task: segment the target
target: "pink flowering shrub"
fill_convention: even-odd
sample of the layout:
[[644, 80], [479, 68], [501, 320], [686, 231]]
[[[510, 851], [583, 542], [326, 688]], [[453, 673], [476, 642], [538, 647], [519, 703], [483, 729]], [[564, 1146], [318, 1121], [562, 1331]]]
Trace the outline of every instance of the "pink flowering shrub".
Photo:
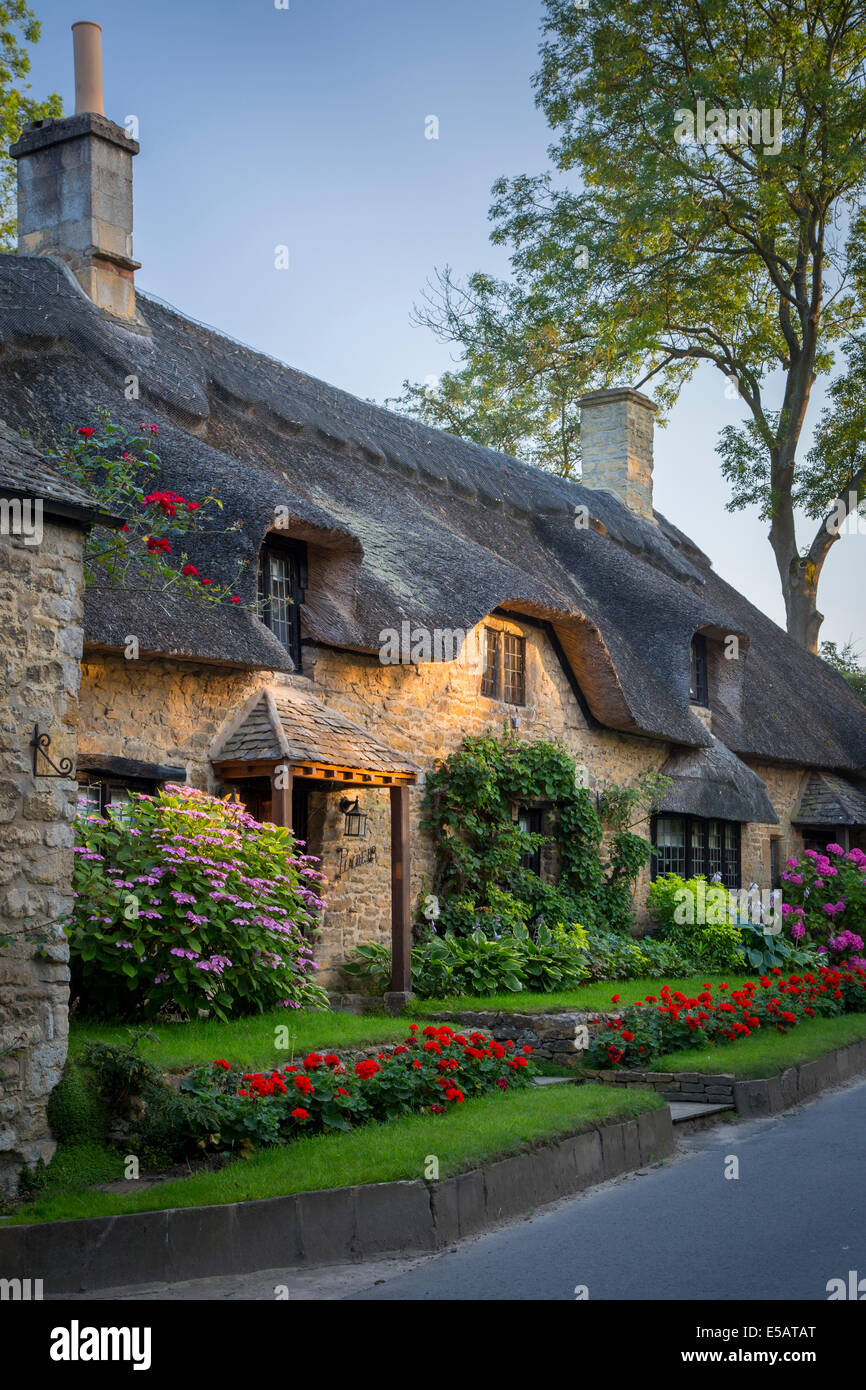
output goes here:
[[824, 854], [808, 849], [801, 856], [788, 859], [781, 875], [784, 886], [782, 912], [787, 932], [795, 941], [813, 945], [822, 953], [847, 957], [862, 950], [866, 933], [866, 853], [856, 848], [846, 852], [840, 844], [830, 843]]
[[163, 1009], [192, 1013], [204, 1008], [221, 1017], [283, 1007], [327, 1006], [326, 994], [314, 983], [315, 965], [310, 937], [320, 908], [318, 860], [299, 852], [290, 830], [258, 822], [240, 808], [187, 786], [170, 785], [155, 797], [134, 795], [122, 815], [80, 817], [74, 876], [75, 908], [66, 927], [70, 942], [74, 994], [83, 1010], [104, 1017], [154, 1017]]

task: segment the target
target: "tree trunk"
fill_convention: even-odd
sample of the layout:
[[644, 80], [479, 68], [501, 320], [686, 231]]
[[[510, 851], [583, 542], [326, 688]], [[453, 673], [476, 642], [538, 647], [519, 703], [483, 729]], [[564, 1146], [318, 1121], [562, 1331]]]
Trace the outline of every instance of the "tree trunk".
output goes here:
[[795, 557], [788, 568], [787, 574], [782, 574], [782, 584], [787, 616], [787, 632], [806, 650], [817, 653], [819, 632], [825, 616], [817, 609], [817, 584], [818, 574], [813, 572], [815, 567]]

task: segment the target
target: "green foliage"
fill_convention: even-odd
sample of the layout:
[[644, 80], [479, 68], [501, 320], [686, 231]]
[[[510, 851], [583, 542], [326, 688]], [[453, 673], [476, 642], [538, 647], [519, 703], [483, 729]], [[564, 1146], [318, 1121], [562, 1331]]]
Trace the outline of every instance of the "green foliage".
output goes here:
[[104, 1139], [106, 1127], [105, 1110], [94, 1091], [92, 1083], [85, 1071], [73, 1061], [67, 1060], [60, 1080], [48, 1099], [47, 1118], [53, 1135], [59, 1144], [68, 1144], [88, 1142], [100, 1143]]
[[775, 933], [766, 932], [760, 924], [741, 921], [738, 926], [741, 940], [741, 951], [747, 966], [764, 974], [778, 967], [784, 970], [801, 969], [818, 966], [821, 959], [811, 948], [799, 949], [786, 940], [780, 931]]
[[315, 911], [322, 905], [314, 890], [322, 878], [309, 856], [297, 855], [290, 830], [256, 822], [241, 809], [188, 786], [169, 785], [155, 797], [133, 795], [122, 815], [79, 818], [79, 840], [73, 884], [78, 899], [68, 929], [75, 991], [85, 1010], [102, 1017], [153, 1017], [166, 1008], [190, 1013], [205, 1008], [220, 1018], [277, 1007], [328, 1006], [325, 994], [311, 979], [313, 950], [309, 937], [316, 929]]
[[[436, 890], [448, 903], [453, 895], [457, 904], [444, 924], [453, 931], [471, 922], [471, 929], [485, 929], [485, 921], [501, 923], [504, 931], [527, 919], [514, 907], [514, 899], [528, 907], [531, 923], [605, 922], [625, 930], [632, 919], [632, 884], [650, 852], [648, 843], [626, 827], [628, 811], [656, 789], [636, 788], [634, 795], [609, 801], [617, 824], [607, 861], [601, 860], [602, 822], [587, 789], [577, 785], [574, 762], [562, 746], [545, 741], [525, 742], [509, 729], [499, 739], [492, 733], [469, 738], [429, 776], [422, 825], [431, 832], [437, 855]], [[557, 845], [560, 869], [559, 883], [553, 888], [524, 865], [525, 858], [545, 843], [545, 836], [523, 831], [513, 816], [514, 806], [543, 800], [553, 806], [551, 834]]]
[[[469, 936], [432, 936], [414, 946], [412, 954], [412, 990], [421, 998], [439, 997], [451, 994], [487, 994], [525, 991], [546, 992], [575, 986], [590, 973], [583, 957], [587, 937], [583, 927], [549, 929], [542, 924], [534, 941], [524, 926], [502, 939], [490, 939], [480, 929]], [[351, 978], [366, 982], [377, 992], [387, 989], [391, 970], [391, 951], [382, 943], [364, 943], [357, 947], [342, 968]]]
[[[448, 268], [437, 275], [437, 284], [415, 310], [415, 322], [432, 329], [442, 341], [460, 342], [464, 359], [458, 371], [444, 373], [435, 385], [403, 381], [403, 396], [386, 400], [385, 406], [418, 418], [428, 425], [523, 459], [568, 478], [576, 474], [579, 461], [579, 391], [575, 384], [587, 378], [588, 367], [582, 360], [592, 342], [586, 324], [578, 338], [557, 329], [549, 294], [524, 292], [519, 279], [513, 285], [483, 274], [472, 275], [465, 286], [455, 283]], [[562, 270], [574, 280], [573, 256]]]
[[720, 884], [710, 884], [701, 876], [686, 880], [674, 873], [658, 877], [651, 885], [648, 897], [649, 914], [662, 926], [666, 940], [673, 943], [690, 956], [699, 966], [708, 970], [736, 970], [743, 964], [742, 939], [738, 927], [733, 924], [737, 914], [728, 890]]
[[860, 653], [855, 651], [853, 641], [849, 640], [840, 648], [832, 641], [821, 642], [820, 655], [828, 664], [841, 673], [859, 700], [866, 705], [866, 668], [860, 660]]
[[[591, 386], [653, 380], [655, 399], [668, 408], [700, 364], [714, 366], [746, 419], [724, 430], [719, 448], [734, 508], [756, 504], [771, 520], [770, 537], [788, 611], [789, 632], [814, 647], [820, 622], [815, 600], [821, 569], [834, 538], [820, 525], [802, 551], [797, 542], [795, 507], [804, 499], [815, 516], [834, 504], [840, 469], [818, 439], [819, 458], [799, 456], [814, 381], [830, 374], [835, 347], [863, 327], [866, 82], [866, 33], [859, 10], [842, 0], [769, 0], [758, 13], [717, 0], [689, 0], [684, 9], [661, 0], [622, 0], [616, 5], [547, 0], [535, 97], [555, 135], [550, 172], [499, 179], [493, 189], [491, 241], [511, 254], [508, 282], [475, 272], [464, 287], [445, 269], [418, 318], [462, 353], [461, 365], [433, 393], [407, 386], [401, 407], [487, 443], [493, 427], [504, 446], [566, 475], [575, 467], [575, 402]], [[707, 114], [709, 139], [687, 138], [700, 101]], [[752, 124], [748, 112], [766, 113], [766, 132]], [[529, 440], [519, 434], [523, 407]]]
[[63, 116], [61, 98], [55, 93], [43, 101], [36, 101], [29, 95], [30, 87], [26, 79], [31, 67], [30, 56], [25, 45], [35, 45], [40, 37], [41, 26], [25, 0], [3, 0], [0, 4], [0, 153], [0, 251], [15, 251], [17, 243], [17, 173], [15, 161], [8, 157], [7, 150], [17, 139], [24, 125], [34, 121]]
[[216, 529], [212, 520], [223, 504], [213, 493], [201, 498], [185, 498], [159, 485], [161, 462], [153, 447], [158, 433], [157, 425], [141, 425], [134, 434], [113, 423], [106, 411], [97, 412], [97, 426], [71, 427], [66, 448], [58, 453], [49, 453], [59, 470], [94, 498], [108, 515], [124, 520], [124, 529], [95, 526], [85, 536], [84, 565], [86, 582], [146, 592], [156, 597], [171, 591], [204, 603], [241, 602], [229, 586], [216, 584], [192, 564], [184, 544], [206, 524], [210, 536], [238, 529], [240, 523]]
[[650, 937], [633, 938], [624, 934], [594, 930], [589, 936], [586, 949], [586, 961], [590, 976], [594, 980], [621, 981], [646, 978], [665, 978], [673, 976], [687, 976], [700, 967], [699, 962], [680, 945], [671, 941], [663, 941]]

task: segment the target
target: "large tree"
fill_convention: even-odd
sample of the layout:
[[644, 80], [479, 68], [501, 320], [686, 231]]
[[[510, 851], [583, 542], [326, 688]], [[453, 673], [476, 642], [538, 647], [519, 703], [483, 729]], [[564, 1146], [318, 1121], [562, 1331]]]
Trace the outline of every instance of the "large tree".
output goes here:
[[14, 250], [16, 242], [16, 163], [8, 157], [8, 150], [28, 122], [62, 115], [61, 98], [53, 93], [44, 101], [36, 101], [29, 96], [29, 85], [26, 81], [30, 68], [30, 58], [26, 45], [34, 45], [40, 37], [40, 24], [25, 0], [0, 0], [0, 251]]
[[[745, 420], [721, 433], [722, 469], [732, 484], [731, 509], [757, 504], [767, 520], [792, 636], [815, 651], [822, 618], [816, 603], [821, 569], [838, 532], [839, 507], [863, 498], [862, 482], [839, 496], [840, 466], [801, 446], [815, 381], [833, 370], [833, 348], [864, 325], [863, 191], [866, 186], [866, 4], [844, 0], [762, 0], [744, 7], [721, 0], [588, 0], [547, 0], [535, 95], [556, 135], [550, 172], [499, 181], [494, 188], [492, 240], [509, 246], [513, 271], [508, 287], [476, 275], [461, 306], [449, 275], [419, 315], [464, 352], [463, 365], [421, 403], [425, 418], [452, 428], [441, 415], [448, 398], [480, 378], [505, 414], [522, 336], [523, 364], [537, 400], [546, 396], [539, 383], [556, 373], [572, 387], [562, 395], [566, 415], [587, 386], [617, 382], [648, 384], [667, 407], [702, 361], [716, 367], [746, 410]], [[805, 499], [816, 526], [805, 545], [798, 542], [794, 507]], [[565, 472], [575, 451], [572, 434], [569, 457], [553, 460]], [[419, 407], [409, 387], [403, 404]]]

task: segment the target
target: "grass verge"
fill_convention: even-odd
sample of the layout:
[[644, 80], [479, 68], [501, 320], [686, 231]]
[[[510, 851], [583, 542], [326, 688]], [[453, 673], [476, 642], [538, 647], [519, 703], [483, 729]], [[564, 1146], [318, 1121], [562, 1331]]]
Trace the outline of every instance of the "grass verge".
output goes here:
[[346, 1134], [325, 1134], [297, 1140], [282, 1148], [260, 1150], [215, 1172], [205, 1172], [140, 1191], [107, 1193], [76, 1184], [67, 1162], [60, 1187], [48, 1169], [48, 1184], [37, 1200], [10, 1218], [16, 1224], [238, 1202], [342, 1186], [421, 1178], [430, 1153], [440, 1157], [440, 1179], [597, 1124], [625, 1119], [664, 1105], [656, 1094], [589, 1084], [540, 1087], [474, 1099], [439, 1116], [418, 1114], [366, 1125]]
[[866, 1012], [825, 1019], [815, 1019], [797, 1024], [789, 1033], [765, 1032], [754, 1033], [744, 1041], [716, 1047], [674, 1052], [654, 1059], [650, 1068], [655, 1072], [696, 1071], [706, 1074], [727, 1073], [742, 1079], [765, 1077], [778, 1073], [788, 1067], [813, 1060], [825, 1053], [866, 1037]]
[[[715, 987], [724, 980], [733, 988], [739, 988], [748, 978], [756, 978], [753, 971], [751, 975], [705, 974], [682, 978], [663, 978], [592, 982], [573, 990], [540, 994], [527, 992], [494, 994], [483, 996], [457, 995], [412, 1001], [406, 1012], [416, 1018], [440, 1012], [480, 1011], [530, 1013], [562, 1008], [606, 1010], [632, 1003], [650, 994], [658, 995], [665, 984], [673, 991], [680, 991], [692, 997], [707, 983]], [[620, 995], [620, 1005], [615, 1007], [611, 1001], [613, 994]]]
[[[316, 1049], [363, 1047], [373, 1043], [402, 1041], [408, 1027], [406, 1019], [377, 1014], [359, 1015], [340, 1012], [282, 1009], [223, 1022], [213, 1019], [177, 1023], [143, 1025], [148, 1035], [138, 1045], [141, 1057], [164, 1071], [183, 1070], [224, 1057], [237, 1066], [264, 1070], [287, 1062]], [[70, 1056], [79, 1058], [87, 1042], [100, 1042], [124, 1047], [143, 1026], [72, 1020], [70, 1028]], [[276, 1047], [277, 1028], [289, 1028], [289, 1049]]]

